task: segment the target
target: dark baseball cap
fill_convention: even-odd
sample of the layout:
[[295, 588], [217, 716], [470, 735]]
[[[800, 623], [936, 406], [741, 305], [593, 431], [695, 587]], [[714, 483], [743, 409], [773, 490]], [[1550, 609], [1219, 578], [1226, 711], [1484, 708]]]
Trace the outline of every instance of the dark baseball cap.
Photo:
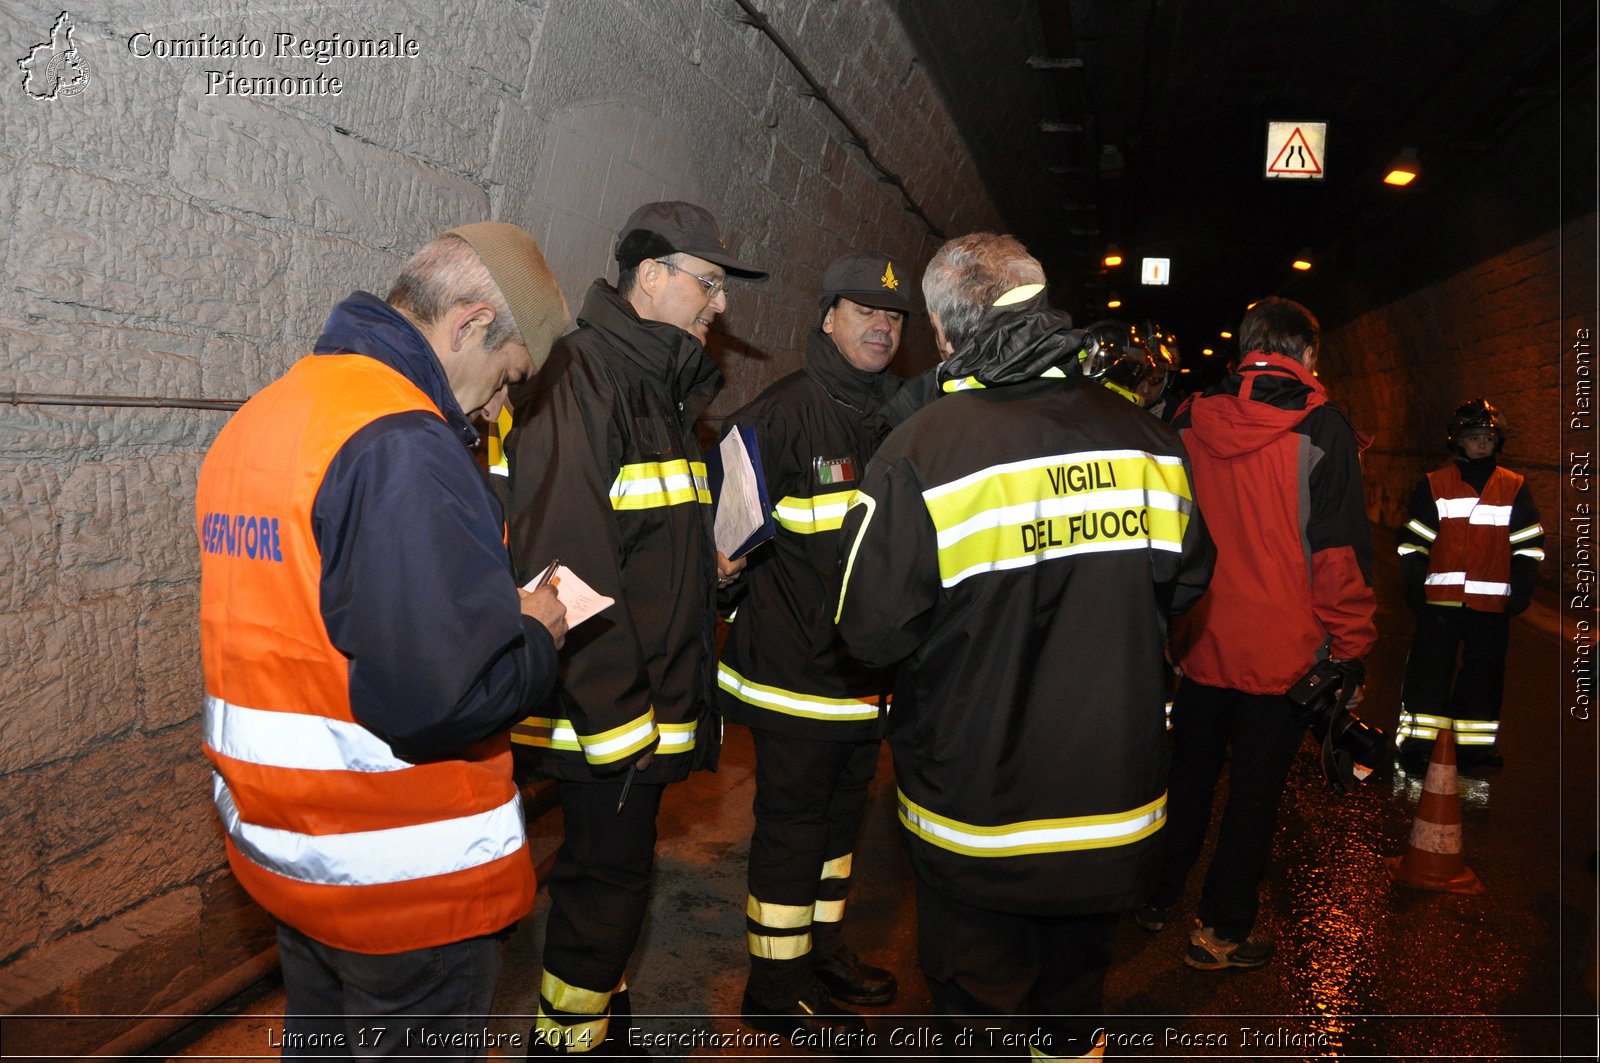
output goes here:
[[619, 230], [615, 256], [621, 267], [629, 268], [646, 258], [659, 258], [672, 253], [686, 253], [723, 267], [731, 275], [753, 280], [764, 280], [769, 273], [734, 258], [719, 235], [714, 217], [702, 207], [679, 201], [666, 201], [646, 204], [636, 209]]
[[874, 252], [850, 251], [833, 260], [824, 272], [818, 307], [824, 316], [837, 299], [842, 297], [865, 306], [909, 313], [913, 307], [902, 268], [887, 255]]

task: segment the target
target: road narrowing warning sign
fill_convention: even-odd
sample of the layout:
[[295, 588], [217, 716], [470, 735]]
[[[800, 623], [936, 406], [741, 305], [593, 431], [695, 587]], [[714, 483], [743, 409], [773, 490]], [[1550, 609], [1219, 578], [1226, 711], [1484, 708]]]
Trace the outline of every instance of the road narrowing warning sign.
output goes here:
[[1314, 122], [1268, 122], [1265, 179], [1322, 179], [1324, 175], [1325, 157], [1326, 123]]

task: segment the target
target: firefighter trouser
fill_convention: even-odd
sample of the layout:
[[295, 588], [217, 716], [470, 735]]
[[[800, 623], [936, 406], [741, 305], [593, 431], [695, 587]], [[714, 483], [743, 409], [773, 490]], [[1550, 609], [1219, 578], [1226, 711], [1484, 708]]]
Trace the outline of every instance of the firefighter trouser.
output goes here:
[[840, 930], [849, 883], [854, 846], [878, 758], [879, 740], [837, 741], [803, 739], [752, 728], [756, 758], [755, 826], [748, 865], [747, 940], [752, 965], [746, 991], [756, 1004], [778, 1010], [810, 995], [814, 984], [813, 956], [827, 956], [842, 946]]
[[617, 807], [623, 784], [621, 780], [590, 783], [558, 782], [565, 836], [548, 881], [551, 909], [546, 927], [539, 1009], [534, 1033], [540, 1048], [577, 1054], [598, 1048], [609, 1032], [619, 1038], [625, 1037], [625, 1029], [608, 1030], [614, 992], [619, 995], [617, 1011], [621, 1020], [625, 968], [638, 939], [646, 912], [656, 839], [656, 819], [663, 788], [660, 784], [632, 783], [621, 811]]
[[1094, 913], [1066, 916], [1028, 916], [977, 908], [946, 897], [917, 881], [919, 960], [943, 1028], [945, 1046], [955, 1045], [954, 1055], [1023, 1056], [1073, 1057], [1087, 1054], [1093, 1046], [1092, 1032], [1103, 1024], [1103, 987], [1111, 956], [1110, 943], [1119, 913]]
[[[1474, 753], [1488, 752], [1495, 744], [1504, 689], [1505, 663], [1509, 633], [1509, 615], [1448, 606], [1426, 605], [1421, 612], [1407, 660], [1402, 690], [1402, 710], [1395, 737], [1402, 753], [1429, 753], [1440, 729], [1453, 729], [1458, 758], [1470, 762]], [[1458, 676], [1456, 670], [1459, 650], [1461, 664]]]
[[1171, 717], [1173, 750], [1169, 774], [1167, 818], [1161, 875], [1150, 903], [1166, 908], [1181, 898], [1188, 873], [1200, 855], [1211, 819], [1214, 794], [1224, 762], [1229, 766], [1228, 794], [1216, 846], [1197, 907], [1197, 918], [1227, 940], [1243, 941], [1253, 927], [1259, 904], [1258, 889], [1270, 859], [1280, 799], [1305, 731], [1292, 704], [1283, 695], [1260, 695], [1206, 686], [1184, 678], [1176, 696]]

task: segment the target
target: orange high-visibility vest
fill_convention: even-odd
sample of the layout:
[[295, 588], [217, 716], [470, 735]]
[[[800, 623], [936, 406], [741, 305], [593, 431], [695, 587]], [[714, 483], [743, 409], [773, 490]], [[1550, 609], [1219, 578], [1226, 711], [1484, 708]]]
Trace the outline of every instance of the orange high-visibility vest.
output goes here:
[[214, 766], [214, 800], [226, 831], [229, 863], [241, 884], [269, 913], [320, 942], [351, 951], [386, 955], [498, 932], [532, 909], [535, 885], [507, 738], [503, 734], [443, 760], [417, 764], [399, 758], [384, 740], [355, 721], [349, 704], [348, 661], [329, 641], [319, 604], [321, 559], [311, 525], [313, 503], [330, 463], [353, 434], [382, 416], [409, 411], [439, 412], [431, 400], [401, 374], [361, 354], [309, 356], [245, 404], [220, 432], [202, 467], [196, 497], [201, 553], [201, 646], [205, 679], [204, 750]]
[[1491, 473], [1481, 494], [1463, 479], [1455, 463], [1427, 474], [1438, 513], [1438, 534], [1430, 549], [1430, 565], [1425, 588], [1427, 600], [1432, 604], [1461, 605], [1484, 612], [1505, 612], [1510, 594], [1510, 526], [1513, 504], [1524, 479], [1520, 474], [1498, 467]]

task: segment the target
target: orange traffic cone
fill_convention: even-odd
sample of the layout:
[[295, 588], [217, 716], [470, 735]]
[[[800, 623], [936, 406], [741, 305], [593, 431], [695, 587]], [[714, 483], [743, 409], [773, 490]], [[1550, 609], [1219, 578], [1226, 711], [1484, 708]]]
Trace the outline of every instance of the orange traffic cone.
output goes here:
[[1395, 883], [1413, 888], [1467, 894], [1481, 893], [1484, 889], [1473, 871], [1465, 865], [1462, 850], [1462, 826], [1453, 734], [1449, 729], [1441, 729], [1435, 742], [1411, 834], [1409, 848], [1403, 857], [1383, 858]]

